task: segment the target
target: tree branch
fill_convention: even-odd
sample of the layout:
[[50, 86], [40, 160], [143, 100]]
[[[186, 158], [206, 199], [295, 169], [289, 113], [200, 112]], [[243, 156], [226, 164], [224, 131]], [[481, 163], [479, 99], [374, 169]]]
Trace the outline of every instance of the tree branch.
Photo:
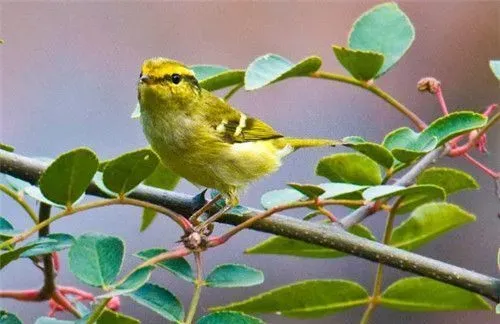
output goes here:
[[[338, 250], [356, 256], [450, 284], [478, 293], [496, 302], [500, 301], [500, 280], [443, 262], [392, 247], [356, 236], [345, 231], [341, 225], [337, 224], [330, 225], [313, 223], [281, 215], [275, 215], [252, 224], [251, 228], [258, 231], [270, 233]], [[199, 196], [191, 196], [172, 192], [141, 185], [132, 192], [129, 197], [154, 203], [169, 208], [185, 215], [189, 215], [192, 211], [204, 203]], [[0, 151], [0, 172], [5, 173], [35, 184], [46, 165], [36, 160], [12, 153]], [[259, 211], [254, 211], [244, 216], [228, 214], [218, 221], [228, 224], [238, 225], [256, 215]], [[95, 184], [91, 184], [87, 190], [88, 194], [103, 197], [108, 196], [98, 189]], [[432, 155], [426, 157], [429, 161], [443, 153], [439, 150], [434, 150]]]

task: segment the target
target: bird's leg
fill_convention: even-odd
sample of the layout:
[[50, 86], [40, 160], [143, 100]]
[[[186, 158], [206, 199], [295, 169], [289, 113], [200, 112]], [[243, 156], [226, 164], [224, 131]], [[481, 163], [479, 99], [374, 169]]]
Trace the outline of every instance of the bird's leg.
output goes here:
[[197, 232], [200, 232], [208, 226], [209, 226], [218, 219], [225, 213], [233, 207], [231, 204], [229, 204], [225, 206], [216, 213], [200, 224], [196, 226], [194, 230]]
[[203, 206], [193, 214], [190, 216], [189, 220], [192, 224], [197, 225], [198, 223], [198, 218], [209, 209], [222, 198], [222, 194], [218, 193], [214, 198], [209, 201]]

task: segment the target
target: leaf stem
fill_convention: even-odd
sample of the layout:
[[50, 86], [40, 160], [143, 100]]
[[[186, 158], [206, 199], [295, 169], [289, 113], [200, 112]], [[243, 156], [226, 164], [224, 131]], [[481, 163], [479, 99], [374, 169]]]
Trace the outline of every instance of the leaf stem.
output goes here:
[[327, 72], [323, 71], [318, 71], [311, 74], [310, 77], [323, 79], [336, 81], [346, 83], [360, 87], [365, 89], [371, 92], [381, 98], [387, 102], [400, 112], [406, 116], [421, 130], [425, 129], [427, 125], [424, 121], [420, 119], [417, 115], [408, 108], [398, 101], [393, 97], [372, 83], [360, 81], [351, 77], [346, 76]]
[[0, 183], [0, 191], [4, 192], [6, 194], [16, 201], [27, 213], [36, 225], [37, 222], [38, 224], [38, 217], [34, 211], [28, 204], [25, 200], [21, 198], [18, 194], [4, 185]]
[[108, 303], [112, 298], [113, 297], [106, 297], [108, 298], [104, 298], [97, 306], [90, 315], [86, 321], [87, 324], [91, 324], [96, 322], [102, 314], [104, 312], [105, 308]]
[[244, 84], [242, 82], [234, 87], [224, 96], [224, 100], [227, 101], [239, 90], [243, 87]]
[[192, 299], [186, 319], [184, 324], [190, 324], [193, 322], [199, 302], [201, 295], [201, 290], [204, 284], [203, 279], [203, 272], [202, 261], [200, 252], [194, 252], [195, 261], [196, 265], [196, 269], [197, 275], [196, 280], [194, 283], [194, 290]]

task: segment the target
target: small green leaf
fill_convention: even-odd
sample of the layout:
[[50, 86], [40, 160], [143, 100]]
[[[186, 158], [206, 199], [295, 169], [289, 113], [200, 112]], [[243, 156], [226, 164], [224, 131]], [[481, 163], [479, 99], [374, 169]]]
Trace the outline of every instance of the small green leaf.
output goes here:
[[469, 111], [458, 111], [437, 119], [430, 124], [425, 130], [423, 130], [420, 136], [424, 138], [436, 137], [438, 142], [438, 146], [455, 137], [472, 130], [480, 128], [486, 125], [487, 121], [487, 118], [481, 114]]
[[155, 267], [151, 266], [149, 267], [140, 268], [135, 271], [126, 278], [126, 280], [116, 286], [109, 292], [105, 294], [101, 295], [95, 298], [105, 298], [127, 294], [131, 293], [142, 287], [151, 277], [151, 273]]
[[14, 228], [10, 222], [4, 218], [2, 217], [0, 217], [0, 242], [2, 237], [5, 238], [10, 238], [20, 233], [20, 231], [14, 229]]
[[22, 324], [22, 321], [14, 314], [8, 312], [4, 310], [0, 310], [0, 323], [3, 324]]
[[469, 291], [424, 277], [409, 277], [397, 281], [388, 287], [383, 293], [381, 297], [381, 305], [392, 308], [404, 311], [443, 311], [466, 310], [490, 310], [491, 306], [478, 295]]
[[288, 285], [282, 286], [248, 299], [223, 306], [214, 307], [210, 310], [231, 310], [240, 311], [248, 313], [279, 313], [284, 316], [302, 318], [309, 318], [325, 316], [340, 311], [354, 307], [364, 305], [369, 302], [369, 296], [366, 290], [361, 286], [354, 282], [342, 280], [306, 280]]
[[423, 184], [429, 184], [438, 186], [444, 189], [447, 195], [463, 190], [470, 189], [475, 189], [479, 188], [479, 185], [474, 178], [470, 175], [460, 170], [450, 168], [438, 167], [433, 167], [428, 169], [427, 169], [421, 174], [417, 177], [416, 183], [420, 185]]
[[295, 64], [285, 58], [275, 54], [267, 54], [257, 58], [247, 66], [244, 81], [246, 91], [247, 90], [255, 90], [275, 82], [291, 77], [306, 76], [318, 70], [322, 63], [320, 58], [316, 56], [310, 56]]
[[367, 142], [363, 139], [359, 137], [347, 137], [342, 140], [345, 146], [349, 147], [365, 155], [384, 167], [384, 168], [388, 169], [392, 167], [394, 163], [394, 158], [390, 151], [382, 145], [375, 143]]
[[421, 137], [419, 133], [417, 133], [407, 127], [403, 127], [390, 132], [384, 139], [382, 145], [391, 151], [392, 155], [398, 160], [404, 163], [410, 162], [423, 155], [433, 150], [437, 144], [437, 139], [434, 137]]
[[140, 118], [141, 114], [141, 110], [139, 102], [138, 102], [135, 107], [131, 115], [131, 118], [134, 119]]
[[184, 317], [184, 311], [182, 305], [175, 295], [166, 289], [157, 285], [149, 283], [147, 283], [139, 289], [128, 295], [131, 298], [136, 302], [150, 309], [170, 321], [181, 322]]
[[195, 74], [195, 76], [199, 82], [203, 80], [208, 79], [226, 71], [231, 70], [228, 68], [223, 66], [213, 65], [194, 65], [189, 67]]
[[[194, 275], [192, 269], [190, 265], [185, 258], [179, 257], [180, 258], [171, 259], [156, 263], [156, 266], [165, 269], [169, 271], [176, 276], [184, 280], [191, 282], [195, 281]], [[146, 260], [157, 256], [162, 253], [168, 252], [168, 250], [161, 248], [150, 248], [152, 249], [143, 250], [133, 255], [143, 260]]]
[[47, 243], [51, 242], [55, 242], [56, 241], [51, 239], [45, 238], [41, 238], [33, 242], [31, 242], [23, 246], [7, 252], [1, 254], [0, 257], [0, 269], [2, 269], [7, 265], [13, 261], [18, 259], [21, 255], [24, 252], [35, 247], [39, 244]]
[[103, 181], [106, 187], [112, 191], [122, 195], [130, 191], [138, 185], [150, 175], [151, 175], [156, 168], [159, 162], [159, 159], [153, 151], [149, 149], [143, 149], [127, 153], [126, 153], [110, 161], [103, 170]]
[[218, 266], [208, 274], [205, 280], [207, 286], [213, 287], [224, 288], [245, 287], [257, 285], [261, 284], [264, 280], [264, 275], [262, 271], [240, 264], [224, 264]]
[[451, 230], [476, 220], [475, 216], [463, 210], [459, 207], [455, 205], [447, 203], [431, 203], [421, 206], [412, 212], [410, 217], [394, 229], [391, 238], [390, 245], [403, 249], [411, 250], [416, 248]]
[[55, 318], [49, 317], [39, 317], [35, 322], [35, 324], [75, 324], [75, 322], [73, 321], [60, 320]]
[[7, 144], [1, 143], [0, 144], [0, 150], [3, 150], [9, 152], [14, 152], [15, 148], [12, 146]]
[[[490, 60], [489, 63], [490, 68], [497, 79], [500, 80], [500, 60]], [[498, 309], [498, 306], [497, 307]]]
[[86, 148], [79, 148], [63, 154], [50, 164], [40, 178], [40, 190], [46, 198], [55, 203], [69, 207], [82, 196], [90, 183], [98, 167], [98, 160], [94, 152]]
[[370, 201], [382, 198], [388, 198], [396, 196], [403, 196], [408, 197], [412, 195], [420, 194], [424, 194], [435, 199], [443, 199], [446, 197], [445, 193], [443, 189], [437, 186], [433, 185], [415, 185], [408, 187], [401, 186], [395, 185], [379, 185], [377, 186], [370, 187], [364, 191], [362, 195], [365, 199]]
[[299, 192], [308, 197], [313, 199], [318, 197], [325, 193], [325, 190], [320, 187], [315, 185], [307, 184], [290, 183], [287, 185]]
[[[19, 257], [31, 257], [39, 255], [48, 254], [54, 252], [59, 251], [70, 248], [75, 241], [74, 237], [68, 234], [64, 233], [52, 233], [43, 238], [37, 240], [33, 242], [36, 246], [22, 253]], [[54, 241], [47, 241], [43, 239], [49, 239]], [[42, 243], [36, 243], [40, 241]]]
[[259, 319], [240, 312], [232, 311], [222, 311], [220, 312], [215, 312], [204, 316], [199, 319], [195, 324], [221, 324], [225, 323], [240, 324], [265, 324], [265, 322]]
[[195, 65], [191, 67], [196, 77], [199, 82], [200, 86], [209, 91], [213, 91], [225, 88], [231, 86], [243, 83], [245, 71], [241, 70], [231, 70], [225, 67], [210, 65]]
[[142, 213], [141, 220], [140, 232], [142, 232], [146, 230], [152, 223], [156, 217], [157, 213], [155, 210], [147, 208], [144, 208]]
[[325, 177], [333, 182], [342, 182], [363, 185], [376, 185], [382, 182], [381, 170], [376, 162], [364, 155], [356, 153], [338, 153], [322, 158], [319, 162], [316, 168], [316, 174]]
[[96, 233], [88, 233], [79, 237], [72, 246], [69, 252], [69, 263], [71, 272], [80, 280], [92, 286], [106, 287], [112, 284], [119, 272], [123, 261], [124, 249], [124, 243], [120, 238]]
[[399, 8], [397, 4], [393, 3], [386, 3], [376, 6], [371, 9], [358, 18], [354, 24], [350, 33], [348, 42], [349, 48], [369, 51], [373, 51], [382, 54], [384, 58], [383, 64], [377, 76], [382, 75], [401, 59], [411, 45], [415, 37], [415, 30], [409, 18]]
[[140, 324], [141, 322], [137, 319], [119, 312], [115, 312], [109, 309], [105, 309], [97, 321], [96, 324]]
[[[283, 205], [303, 200], [307, 200], [307, 196], [294, 189], [282, 189], [280, 190], [275, 190], [265, 193], [261, 198], [261, 204], [265, 209], [269, 209], [279, 205]], [[364, 189], [367, 187], [343, 183], [325, 183], [315, 186], [325, 191], [319, 198], [322, 199], [329, 199], [359, 191]]]
[[[313, 258], [336, 258], [345, 256], [347, 254], [333, 249], [329, 249], [324, 247], [280, 236], [271, 236], [271, 237], [261, 242], [256, 245], [245, 250], [245, 253], [250, 254], [267, 254], [284, 255]], [[376, 238], [366, 226], [359, 224], [357, 224], [349, 228], [349, 232], [358, 236], [372, 240], [376, 240]]]
[[349, 48], [337, 46], [333, 46], [333, 50], [337, 59], [348, 72], [355, 78], [362, 81], [367, 81], [373, 79], [382, 66], [384, 61], [384, 56], [379, 53], [371, 51], [354, 50]]

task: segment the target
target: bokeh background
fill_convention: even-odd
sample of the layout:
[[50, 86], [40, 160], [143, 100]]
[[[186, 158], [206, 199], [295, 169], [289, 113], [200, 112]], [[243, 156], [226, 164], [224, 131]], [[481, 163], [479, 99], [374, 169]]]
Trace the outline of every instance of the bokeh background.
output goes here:
[[[331, 44], [345, 45], [351, 23], [376, 2], [310, 2], [306, 3], [202, 2], [104, 2], [63, 2], [5, 2], [1, 4], [0, 35], [7, 43], [0, 47], [1, 63], [1, 141], [15, 146], [17, 152], [30, 156], [55, 156], [69, 149], [82, 146], [92, 147], [103, 160], [146, 145], [139, 122], [129, 117], [136, 103], [136, 83], [141, 62], [151, 56], [166, 56], [192, 64], [217, 64], [242, 69], [256, 57], [269, 52], [276, 53], [297, 61], [313, 53], [323, 57], [325, 71], [344, 72], [331, 51]], [[479, 111], [499, 98], [499, 86], [488, 67], [488, 59], [500, 58], [500, 6], [498, 2], [427, 2], [399, 3], [415, 25], [417, 39], [399, 64], [376, 83], [416, 112], [426, 121], [431, 121], [440, 115], [438, 104], [432, 95], [417, 93], [416, 83], [422, 76], [434, 76], [442, 82], [450, 110], [464, 108]], [[264, 119], [278, 130], [288, 135], [340, 138], [351, 135], [358, 135], [379, 142], [388, 131], [410, 123], [382, 100], [363, 90], [344, 84], [301, 78], [286, 81], [254, 92], [239, 92], [231, 102], [251, 115]], [[357, 281], [371, 290], [376, 264], [352, 257], [330, 260], [299, 259], [282, 256], [248, 256], [241, 252], [269, 235], [246, 230], [225, 246], [206, 253], [206, 272], [218, 263], [233, 262], [245, 263], [264, 270], [267, 279], [263, 285], [245, 289], [203, 290], [200, 313], [204, 313], [208, 307], [238, 300], [296, 280], [319, 278], [343, 278]], [[477, 216], [478, 221], [419, 248], [418, 253], [497, 277], [496, 256], [500, 241], [499, 203], [491, 179], [461, 159], [447, 159], [439, 162], [470, 171], [483, 187], [480, 191], [465, 192], [451, 197], [451, 201], [462, 205]], [[51, 231], [66, 231], [76, 234], [95, 231], [121, 236], [127, 241], [126, 269], [138, 262], [130, 255], [141, 249], [157, 246], [172, 246], [180, 235], [173, 225], [161, 218], [143, 234], [138, 232], [141, 211], [135, 208], [113, 207], [86, 213], [55, 223]], [[332, 150], [301, 150], [289, 157], [280, 171], [250, 187], [241, 200], [244, 204], [258, 208], [260, 195], [269, 190], [283, 188], [288, 181], [320, 183], [313, 170], [318, 159]], [[498, 317], [491, 312], [430, 313], [406, 313], [379, 308], [374, 314], [373, 323], [497, 323]], [[27, 261], [10, 264], [0, 275], [2, 289], [37, 287], [41, 282], [41, 273]], [[8, 300], [0, 300], [1, 307], [17, 313], [28, 323], [48, 311], [45, 303], [24, 304]], [[191, 296], [191, 287], [161, 271], [155, 271], [153, 280], [167, 286], [187, 304]], [[1, 213], [20, 229], [30, 224], [16, 205], [1, 196]], [[364, 308], [356, 308], [326, 318], [303, 321], [309, 323], [358, 323]], [[163, 319], [123, 297], [123, 311], [148, 323], [160, 323]], [[489, 147], [492, 153], [478, 158], [496, 169], [500, 168], [499, 127], [489, 133]], [[64, 264], [57, 281], [66, 285], [80, 285]], [[388, 268], [384, 280], [384, 286], [408, 274]], [[267, 314], [264, 319], [270, 323], [302, 323], [297, 320]], [[379, 214], [367, 221], [380, 236], [384, 220]], [[177, 190], [196, 194], [198, 189], [183, 181]]]

